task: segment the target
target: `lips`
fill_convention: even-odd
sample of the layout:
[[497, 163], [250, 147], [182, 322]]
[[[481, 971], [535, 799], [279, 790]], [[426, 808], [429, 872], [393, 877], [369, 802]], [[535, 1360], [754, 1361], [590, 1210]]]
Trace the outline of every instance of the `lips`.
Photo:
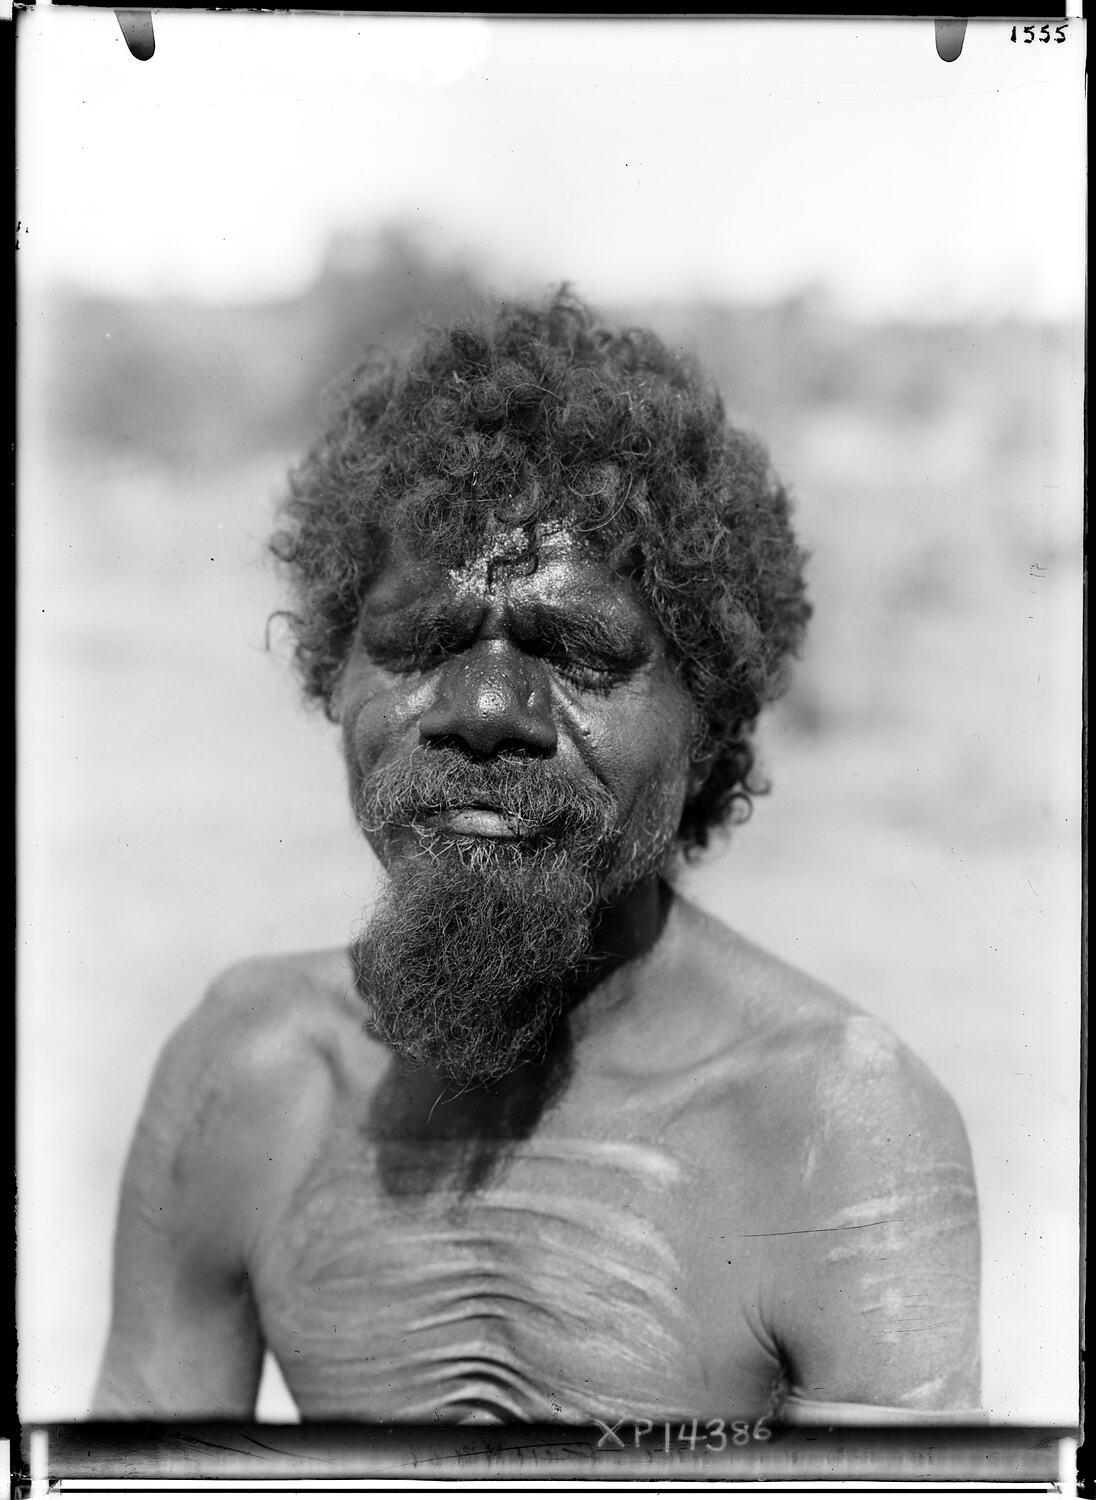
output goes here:
[[496, 809], [482, 806], [452, 807], [435, 817], [435, 825], [452, 834], [485, 838], [510, 839], [519, 837], [519, 829], [516, 823]]

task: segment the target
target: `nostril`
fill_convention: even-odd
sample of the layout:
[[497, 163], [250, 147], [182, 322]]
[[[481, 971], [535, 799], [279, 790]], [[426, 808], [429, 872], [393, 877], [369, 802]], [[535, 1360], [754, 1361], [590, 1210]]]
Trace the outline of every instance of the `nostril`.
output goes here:
[[521, 660], [505, 664], [491, 662], [480, 668], [466, 660], [439, 681], [436, 698], [419, 720], [420, 736], [430, 744], [455, 743], [476, 756], [494, 755], [503, 749], [542, 755], [556, 750], [557, 736], [549, 695]]

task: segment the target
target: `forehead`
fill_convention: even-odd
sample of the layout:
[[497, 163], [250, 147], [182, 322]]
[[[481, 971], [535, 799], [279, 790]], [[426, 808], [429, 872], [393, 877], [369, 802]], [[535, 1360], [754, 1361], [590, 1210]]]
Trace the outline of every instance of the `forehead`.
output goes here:
[[563, 524], [539, 526], [530, 538], [523, 529], [498, 530], [483, 547], [453, 566], [411, 551], [400, 538], [393, 539], [387, 564], [365, 597], [364, 607], [367, 614], [383, 614], [426, 602], [476, 602], [520, 605], [524, 601], [543, 603], [561, 610], [573, 609], [627, 617], [657, 628], [632, 583]]

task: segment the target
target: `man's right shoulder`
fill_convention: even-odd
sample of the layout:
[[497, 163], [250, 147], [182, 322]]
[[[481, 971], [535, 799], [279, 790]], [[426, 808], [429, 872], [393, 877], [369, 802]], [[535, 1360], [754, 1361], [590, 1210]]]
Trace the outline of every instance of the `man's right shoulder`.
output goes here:
[[314, 1028], [337, 1023], [348, 1012], [355, 985], [349, 955], [345, 948], [303, 953], [253, 956], [232, 964], [214, 978], [186, 1024], [193, 1023], [200, 1029], [240, 1036], [287, 1026]]
[[302, 1042], [311, 1037], [321, 1040], [325, 1033], [345, 1025], [350, 1021], [354, 979], [346, 952], [338, 949], [311, 953], [251, 957], [234, 963], [215, 977], [200, 1000], [174, 1033], [168, 1047], [177, 1052], [201, 1054], [203, 1061], [247, 1051], [251, 1062], [257, 1063], [272, 1047], [271, 1061], [279, 1055], [279, 1048], [291, 1039]]
[[168, 1133], [192, 1137], [212, 1128], [288, 1107], [317, 1091], [341, 1084], [353, 1072], [355, 1085], [362, 1088], [382, 1062], [379, 1046], [370, 1040], [355, 1009], [353, 975], [345, 949], [312, 953], [254, 957], [232, 965], [213, 980], [202, 999], [169, 1038], [161, 1052], [149, 1092], [148, 1107]]

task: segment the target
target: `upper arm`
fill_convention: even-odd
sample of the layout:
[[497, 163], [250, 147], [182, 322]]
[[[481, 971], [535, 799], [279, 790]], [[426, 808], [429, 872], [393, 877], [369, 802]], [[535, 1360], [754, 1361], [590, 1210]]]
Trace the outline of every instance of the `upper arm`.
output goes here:
[[232, 1203], [234, 1164], [224, 1145], [222, 1122], [226, 1081], [231, 1071], [231, 1046], [221, 997], [215, 991], [164, 1047], [150, 1086], [125, 1166], [116, 1230], [111, 1329], [93, 1403], [95, 1418], [249, 1415], [253, 1408], [261, 1365], [262, 1345]]
[[848, 1402], [931, 1411], [978, 1408], [980, 1397], [979, 1305], [980, 1257], [977, 1201], [967, 1138], [953, 1101], [922, 1064], [879, 1024], [859, 1016], [843, 1027], [840, 1041], [820, 1051], [794, 1220], [771, 1240], [776, 1268], [769, 1317], [790, 1369], [795, 1395], [810, 1401]]

